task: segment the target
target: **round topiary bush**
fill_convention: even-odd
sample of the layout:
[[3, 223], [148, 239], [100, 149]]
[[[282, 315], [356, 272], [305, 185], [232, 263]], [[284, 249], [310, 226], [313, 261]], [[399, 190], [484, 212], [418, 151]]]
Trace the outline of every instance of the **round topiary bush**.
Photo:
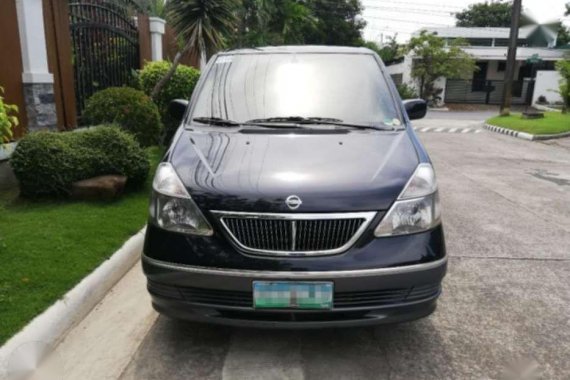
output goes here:
[[111, 87], [96, 93], [87, 100], [85, 109], [82, 116], [82, 122], [89, 125], [95, 125], [109, 123], [115, 123], [127, 131], [133, 134], [138, 142], [143, 146], [148, 146], [155, 145], [159, 142], [162, 126], [159, 113], [157, 107], [147, 95], [140, 91], [127, 87]]
[[72, 183], [77, 181], [102, 175], [115, 174], [127, 176], [127, 189], [137, 189], [143, 185], [148, 175], [149, 169], [149, 161], [144, 151], [130, 134], [126, 133], [116, 126], [101, 126], [83, 131], [73, 132], [38, 132], [29, 134], [21, 139], [11, 159], [11, 165], [20, 184], [21, 195], [30, 198], [49, 196], [67, 196], [70, 192]]
[[[171, 100], [180, 98], [183, 99], [189, 99], [200, 76], [200, 71], [192, 67], [184, 65], [178, 65], [174, 74], [160, 92], [155, 100], [159, 108], [160, 112], [164, 114]], [[141, 71], [139, 76], [142, 89], [149, 96], [157, 83], [167, 73], [171, 66], [171, 62], [161, 61], [147, 63]]]
[[[175, 120], [168, 114], [168, 106], [171, 100], [176, 99], [189, 99], [195, 87], [200, 75], [200, 71], [192, 67], [183, 65], [178, 65], [174, 74], [154, 100], [158, 106], [164, 126], [164, 130], [163, 143], [168, 144], [179, 125], [180, 120]], [[148, 62], [139, 74], [140, 86], [146, 94], [150, 95], [157, 82], [164, 76], [171, 67], [171, 63], [164, 61], [157, 62]]]

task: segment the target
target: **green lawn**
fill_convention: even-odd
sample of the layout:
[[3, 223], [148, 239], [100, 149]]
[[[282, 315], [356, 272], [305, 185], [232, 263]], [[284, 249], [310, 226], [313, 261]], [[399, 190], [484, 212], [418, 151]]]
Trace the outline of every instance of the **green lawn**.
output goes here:
[[[17, 198], [15, 193], [0, 193], [0, 345], [24, 326], [34, 317], [46, 309], [113, 253], [132, 235], [143, 227], [147, 218], [150, 184], [152, 179], [150, 175], [144, 190], [126, 195], [117, 201], [106, 203], [69, 202], [59, 201], [28, 202]], [[147, 151], [152, 162], [151, 169], [153, 173], [162, 152], [157, 148], [152, 148]]]
[[570, 131], [570, 114], [563, 114], [559, 112], [546, 112], [543, 119], [522, 119], [520, 114], [512, 114], [506, 117], [500, 116], [494, 117], [488, 120], [487, 123], [493, 125], [536, 135], [553, 134], [561, 133]]

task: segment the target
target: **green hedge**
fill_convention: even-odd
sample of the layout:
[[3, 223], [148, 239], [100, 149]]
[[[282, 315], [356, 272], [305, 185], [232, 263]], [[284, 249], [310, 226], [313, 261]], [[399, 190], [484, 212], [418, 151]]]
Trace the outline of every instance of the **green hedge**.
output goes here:
[[114, 126], [100, 126], [83, 131], [71, 132], [40, 132], [28, 134], [21, 139], [11, 159], [11, 165], [20, 184], [21, 195], [30, 198], [50, 196], [63, 197], [69, 194], [73, 182], [102, 175], [115, 174], [127, 176], [127, 189], [133, 189], [140, 188], [146, 180], [149, 170], [149, 162], [144, 151], [131, 135]]
[[156, 145], [160, 140], [162, 126], [159, 113], [157, 107], [147, 95], [140, 91], [127, 87], [111, 87], [96, 93], [86, 102], [86, 106], [82, 116], [82, 122], [88, 125], [96, 125], [108, 123], [115, 123], [127, 131], [133, 134], [142, 147]]

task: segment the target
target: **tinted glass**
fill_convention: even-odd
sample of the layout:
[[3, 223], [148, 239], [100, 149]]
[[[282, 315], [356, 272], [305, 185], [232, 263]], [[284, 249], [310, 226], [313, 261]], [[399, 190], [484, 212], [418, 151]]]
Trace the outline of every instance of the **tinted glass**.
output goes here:
[[198, 97], [192, 117], [217, 117], [242, 122], [253, 119], [291, 116], [335, 118], [347, 122], [363, 124], [399, 124], [398, 116], [386, 82], [382, 75], [378, 64], [372, 55], [358, 54], [345, 54], [291, 53], [289, 54], [258, 54], [219, 56], [215, 62]]

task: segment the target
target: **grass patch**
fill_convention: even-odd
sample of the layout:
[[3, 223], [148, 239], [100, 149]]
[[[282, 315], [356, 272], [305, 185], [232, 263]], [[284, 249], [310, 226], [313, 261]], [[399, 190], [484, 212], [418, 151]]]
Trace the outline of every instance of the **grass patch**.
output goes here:
[[[34, 202], [18, 199], [16, 192], [0, 192], [0, 345], [18, 331], [37, 315], [41, 313], [115, 252], [127, 239], [143, 227], [147, 218], [149, 194], [152, 178], [150, 175], [144, 189], [135, 193], [130, 193], [111, 203], [95, 202], [48, 201]], [[151, 147], [148, 151], [152, 173], [161, 158], [161, 149]]]
[[566, 132], [570, 132], [570, 114], [563, 114], [559, 112], [546, 112], [543, 119], [522, 119], [520, 114], [512, 114], [509, 116], [497, 116], [487, 120], [488, 124], [510, 129], [517, 131], [524, 132], [536, 135], [555, 134]]

